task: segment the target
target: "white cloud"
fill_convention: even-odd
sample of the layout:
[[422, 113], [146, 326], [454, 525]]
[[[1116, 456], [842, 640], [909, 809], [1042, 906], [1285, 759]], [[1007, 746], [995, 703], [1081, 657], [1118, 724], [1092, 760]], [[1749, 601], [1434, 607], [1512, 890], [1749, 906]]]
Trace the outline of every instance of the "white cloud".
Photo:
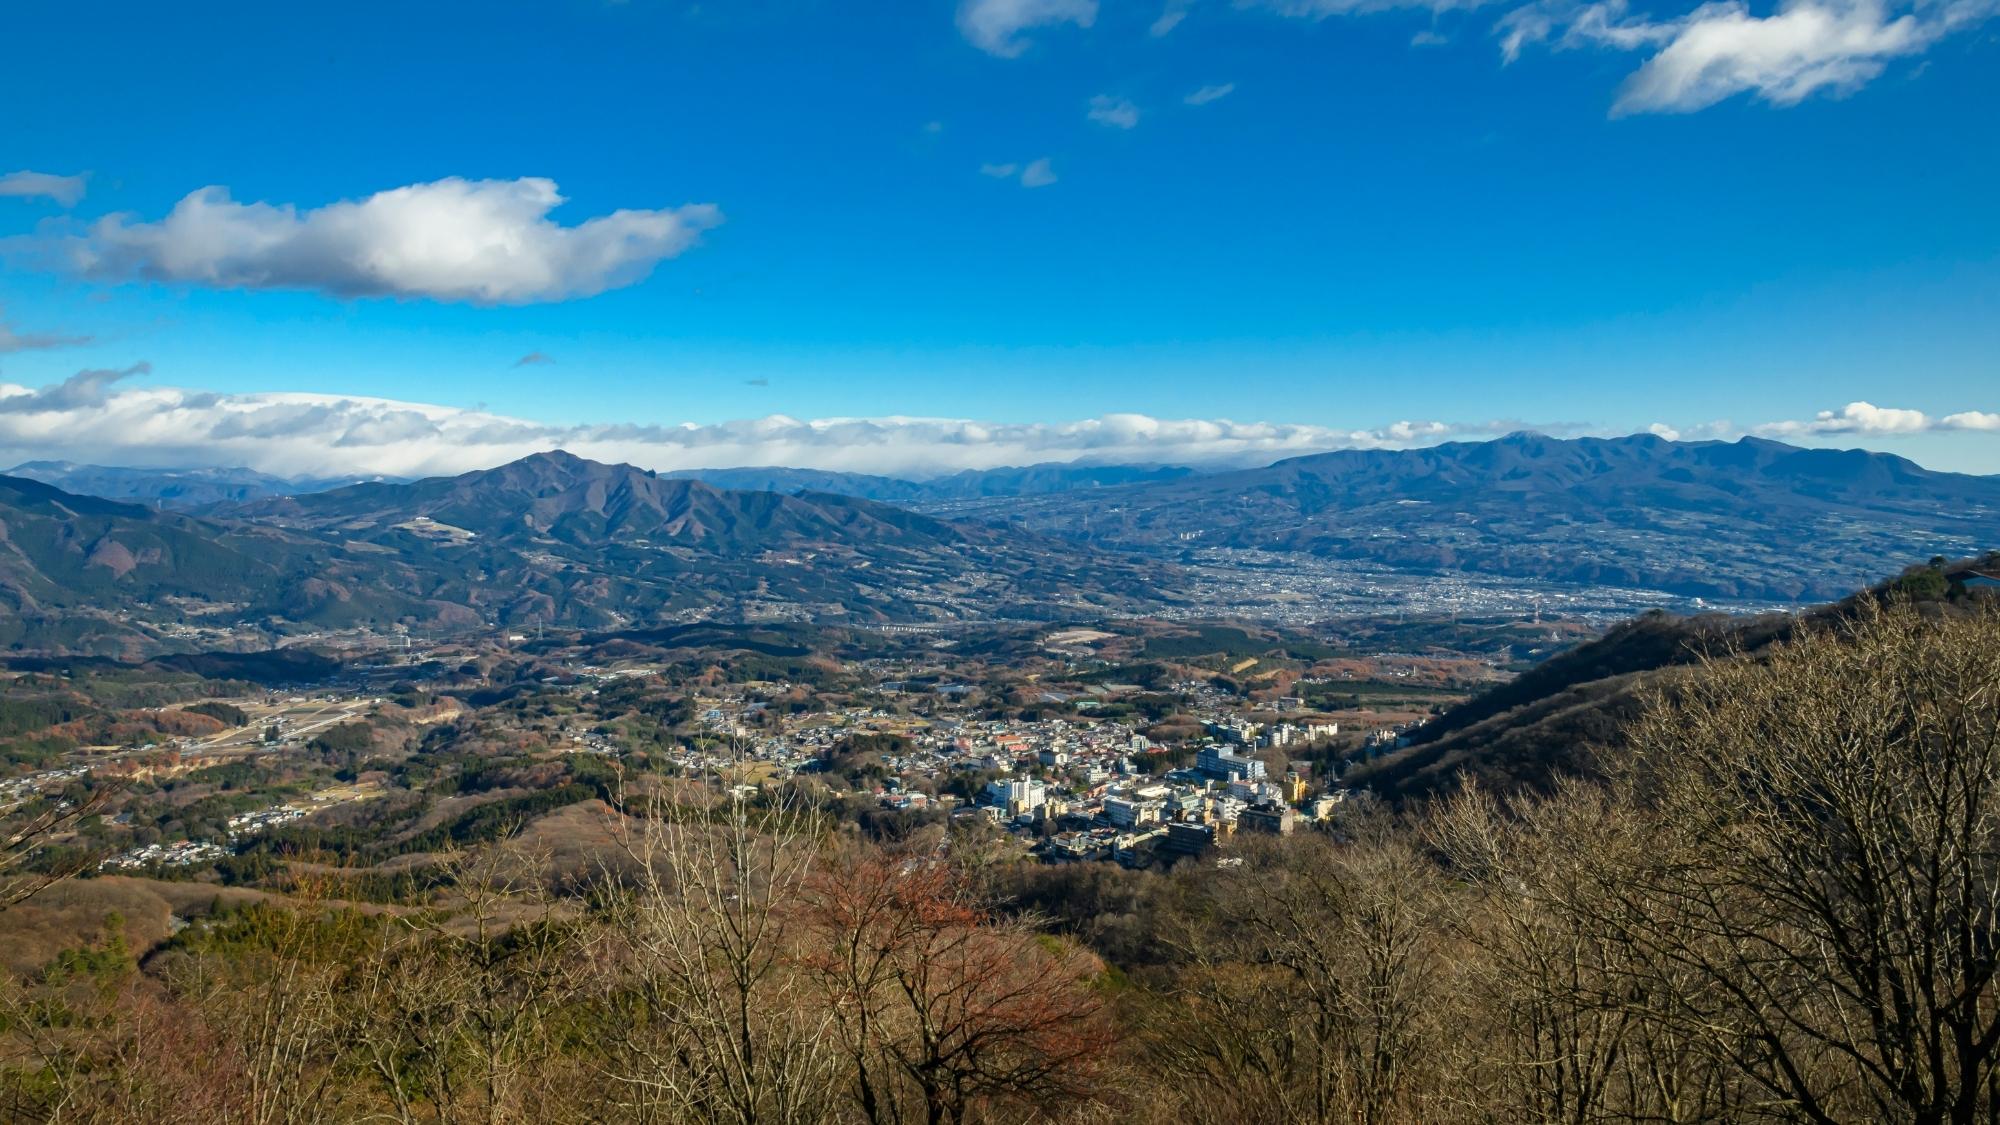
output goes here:
[[1096, 0], [963, 0], [958, 10], [957, 23], [963, 37], [979, 49], [997, 57], [1014, 58], [1025, 52], [1030, 43], [1021, 33], [1032, 28], [1063, 24], [1087, 28], [1093, 25], [1098, 11]]
[[1807, 436], [1825, 434], [1905, 434], [1922, 432], [1931, 427], [1931, 420], [1920, 410], [1878, 407], [1865, 401], [1856, 401], [1848, 404], [1839, 411], [1820, 411], [1812, 420], [1775, 422], [1757, 426], [1756, 432], [1772, 436]]
[[1510, 65], [1517, 61], [1523, 48], [1528, 45], [1545, 42], [1550, 38], [1557, 25], [1558, 15], [1550, 3], [1538, 2], [1525, 5], [1503, 15], [1494, 25], [1494, 34], [1499, 38], [1503, 64]]
[[1675, 424], [1654, 422], [1643, 431], [1670, 441], [1684, 441], [1731, 440], [1741, 435], [1738, 429], [1730, 420], [1724, 419], [1704, 422]]
[[[1422, 422], [1400, 421], [1371, 433], [1385, 444], [1415, 444], [1444, 439], [1460, 432], [1460, 428], [1446, 423], [1434, 421]], [[1490, 432], [1494, 427], [1490, 425], [1481, 429]]]
[[1139, 122], [1140, 112], [1137, 106], [1128, 99], [1110, 95], [1096, 95], [1091, 98], [1088, 104], [1087, 117], [1090, 121], [1111, 127], [1128, 130], [1134, 128]]
[[65, 207], [72, 207], [84, 196], [88, 174], [66, 176], [23, 170], [0, 175], [0, 197], [31, 198], [47, 198]]
[[714, 205], [700, 204], [660, 210], [620, 210], [568, 228], [550, 220], [547, 213], [565, 201], [552, 180], [537, 178], [474, 181], [449, 178], [301, 211], [289, 205], [234, 202], [224, 187], [209, 187], [190, 193], [157, 223], [114, 214], [54, 244], [76, 273], [100, 280], [140, 279], [223, 288], [314, 290], [345, 297], [425, 298], [490, 305], [547, 302], [591, 295], [640, 281], [661, 261], [684, 251], [722, 219]]
[[34, 389], [8, 384], [0, 384], [0, 415], [20, 415], [65, 417], [103, 407], [110, 399], [112, 386], [124, 380], [151, 372], [149, 363], [141, 362], [123, 369], [96, 369], [80, 371], [59, 382]]
[[1910, 13], [1892, 17], [1881, 3], [1793, 3], [1767, 18], [1752, 17], [1740, 3], [1706, 5], [1680, 27], [1672, 40], [1625, 82], [1613, 107], [1616, 113], [1697, 110], [1748, 90], [1774, 105], [1793, 105], [1817, 91], [1846, 92], [1879, 75], [1887, 59], [1924, 49], [1936, 33]]
[[1057, 182], [1050, 158], [1042, 157], [1024, 164], [1012, 162], [983, 164], [980, 169], [982, 175], [998, 179], [1013, 179], [1026, 188], [1040, 188]]
[[1581, 4], [1570, 0], [1540, 0], [1509, 13], [1497, 25], [1503, 56], [1511, 63], [1527, 44], [1547, 42], [1558, 49], [1592, 46], [1653, 53], [1623, 83], [1611, 111], [1616, 115], [1650, 112], [1692, 112], [1745, 92], [1775, 106], [1792, 106], [1817, 93], [1845, 94], [1878, 76], [1892, 59], [1920, 53], [1949, 33], [1989, 18], [2000, 6], [1995, 0], [1783, 0], [1770, 15], [1754, 15], [1745, 0], [1715, 0], [1677, 18], [1658, 20], [1630, 15], [1625, 0]]
[[1156, 38], [1165, 36], [1173, 31], [1186, 17], [1195, 0], [1167, 0], [1160, 14], [1149, 27], [1149, 34]]
[[17, 331], [5, 318], [0, 318], [0, 355], [35, 350], [43, 350], [84, 345], [93, 341], [91, 336], [68, 336], [52, 333], [25, 332]]
[[146, 370], [142, 365], [129, 370], [86, 372], [43, 389], [0, 384], [0, 459], [0, 465], [49, 458], [144, 466], [240, 465], [287, 475], [455, 473], [493, 465], [556, 446], [599, 460], [628, 462], [652, 469], [781, 465], [922, 476], [966, 469], [1073, 460], [1245, 464], [1338, 448], [1400, 448], [1468, 435], [1491, 436], [1519, 423], [1450, 424], [1411, 420], [1373, 429], [1352, 430], [1306, 424], [1158, 418], [1130, 413], [1051, 423], [995, 423], [964, 419], [908, 417], [797, 419], [783, 415], [699, 425], [614, 424], [562, 426], [441, 405], [302, 393], [222, 394], [128, 383]]
[[[225, 394], [145, 384], [146, 364], [119, 370], [91, 370], [39, 389], [0, 383], [0, 465], [41, 458], [158, 467], [240, 465], [284, 475], [420, 475], [463, 472], [560, 446], [582, 456], [658, 469], [780, 465], [914, 476], [1052, 461], [1146, 462], [1239, 465], [1328, 450], [1408, 448], [1533, 428], [1548, 432], [1594, 432], [1574, 425], [1529, 426], [1517, 420], [1463, 423], [1411, 419], [1368, 429], [1220, 419], [1166, 419], [1128, 412], [1070, 421], [1015, 423], [903, 416], [799, 419], [780, 414], [714, 423], [556, 425], [474, 409], [374, 398], [298, 393]], [[1964, 412], [1934, 419], [1918, 411], [1855, 404], [1807, 420], [1754, 427], [1760, 435], [1807, 440], [1832, 435], [1898, 436], [1933, 431], [2000, 431], [2000, 413]], [[1686, 426], [1653, 425], [1649, 431], [1674, 440], [1732, 436], [1728, 422]]]
[[1773, 437], [1803, 437], [1844, 434], [1894, 436], [1945, 431], [2000, 431], [2000, 413], [1967, 411], [1934, 418], [1919, 410], [1880, 407], [1864, 401], [1855, 401], [1836, 411], [1820, 411], [1812, 419], [1771, 422], [1754, 428], [1754, 432]]
[[1218, 84], [1205, 85], [1187, 95], [1183, 100], [1185, 104], [1192, 106], [1202, 106], [1228, 96], [1235, 90], [1234, 82]]
[[1629, 18], [1627, 0], [1599, 0], [1593, 3], [1582, 3], [1577, 0], [1539, 0], [1508, 12], [1495, 24], [1495, 32], [1500, 36], [1503, 58], [1508, 64], [1517, 60], [1522, 49], [1529, 44], [1549, 42], [1557, 49], [1598, 46], [1632, 50], [1668, 43], [1676, 32], [1674, 26]]

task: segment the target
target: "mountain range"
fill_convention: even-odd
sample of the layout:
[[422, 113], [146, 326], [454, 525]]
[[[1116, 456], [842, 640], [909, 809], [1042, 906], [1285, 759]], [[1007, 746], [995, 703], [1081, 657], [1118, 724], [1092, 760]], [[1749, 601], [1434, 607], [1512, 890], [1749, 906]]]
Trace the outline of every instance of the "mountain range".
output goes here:
[[[1543, 581], [1648, 587], [1692, 595], [1774, 600], [1835, 597], [1917, 558], [1972, 555], [2000, 543], [2000, 478], [1933, 472], [1890, 454], [1807, 449], [1751, 438], [1735, 442], [1673, 442], [1651, 436], [1565, 440], [1520, 433], [1498, 440], [1403, 451], [1340, 451], [1218, 474], [1160, 467], [1040, 466], [923, 481], [926, 497], [889, 504], [851, 493], [914, 484], [883, 478], [760, 469], [693, 477], [594, 462], [556, 451], [457, 476], [254, 494], [213, 501], [192, 513], [80, 495], [25, 477], [0, 477], [0, 643], [20, 649], [140, 651], [203, 631], [260, 622], [273, 632], [361, 624], [453, 629], [546, 624], [618, 629], [700, 620], [926, 621], [998, 614], [1033, 617], [1156, 612], [1180, 600], [1177, 562], [1207, 546], [1373, 561], [1422, 575], [1460, 569]], [[258, 493], [277, 480], [189, 470], [183, 480]], [[135, 488], [119, 471], [67, 467], [78, 479]], [[803, 487], [732, 489], [717, 482]]]
[[161, 646], [164, 633], [199, 629], [203, 623], [256, 621], [269, 617], [340, 624], [341, 614], [324, 612], [331, 591], [367, 590], [368, 616], [432, 618], [450, 607], [423, 607], [410, 571], [392, 559], [364, 557], [333, 544], [256, 525], [224, 525], [143, 506], [72, 494], [38, 481], [0, 475], [0, 644], [14, 651], [137, 653]]
[[240, 502], [265, 496], [314, 492], [382, 477], [280, 477], [241, 467], [207, 467], [172, 469], [129, 468], [44, 460], [27, 462], [5, 471], [8, 476], [39, 481], [71, 493], [144, 504], [165, 509], [194, 510], [222, 503]]
[[1655, 588], [1690, 596], [1761, 599], [1838, 598], [1915, 559], [1971, 554], [2000, 542], [2000, 479], [1931, 471], [1892, 454], [1803, 448], [1766, 440], [1675, 442], [1651, 435], [1566, 440], [1522, 432], [1492, 441], [1451, 443], [1415, 450], [1341, 451], [1284, 460], [1267, 467], [1079, 492], [1002, 499], [961, 509], [982, 518], [1101, 545], [1150, 548], [1253, 548], [1377, 562], [1417, 571], [1461, 570], [1551, 581]]
[[[986, 540], [997, 538], [991, 530], [966, 529], [901, 508], [828, 493], [725, 490], [699, 480], [671, 478], [627, 465], [606, 465], [554, 450], [491, 469], [406, 483], [373, 483], [302, 495], [268, 498], [212, 509], [209, 515], [340, 534], [371, 541], [395, 541], [411, 536], [431, 541], [472, 543], [477, 538], [594, 548], [622, 543], [682, 547], [718, 555], [859, 543], [883, 547], [963, 545], [968, 533]], [[451, 529], [473, 533], [460, 538]]]
[[[758, 467], [678, 470], [656, 474], [665, 479], [698, 480], [721, 489], [788, 493], [808, 491], [902, 504], [928, 504], [1002, 496], [1033, 495], [1184, 478], [1199, 471], [1185, 466], [1044, 464], [965, 471], [919, 479], [813, 469]], [[270, 497], [305, 495], [361, 483], [408, 483], [404, 478], [373, 476], [323, 477], [282, 477], [242, 467], [138, 468], [82, 464], [66, 461], [44, 460], [23, 463], [5, 471], [7, 475], [40, 481], [77, 494], [145, 504], [157, 508], [190, 511]]]
[[1014, 529], [961, 524], [854, 497], [727, 490], [555, 452], [464, 475], [401, 483], [371, 483], [212, 507], [199, 517], [73, 494], [24, 478], [0, 477], [0, 642], [18, 649], [137, 652], [195, 626], [262, 622], [278, 633], [302, 626], [394, 625], [443, 630], [539, 624], [602, 628], [703, 618], [917, 621], [999, 614], [1097, 613], [1153, 603], [1161, 566], [1104, 555]]

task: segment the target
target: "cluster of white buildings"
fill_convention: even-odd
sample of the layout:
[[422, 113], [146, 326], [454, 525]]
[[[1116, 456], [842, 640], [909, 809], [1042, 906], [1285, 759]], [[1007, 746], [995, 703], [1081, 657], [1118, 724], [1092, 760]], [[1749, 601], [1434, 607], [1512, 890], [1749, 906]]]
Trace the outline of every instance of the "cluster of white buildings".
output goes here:
[[0, 810], [32, 799], [47, 789], [84, 776], [89, 771], [87, 766], [77, 766], [46, 770], [14, 778], [0, 779]]
[[1130, 746], [1110, 746], [1098, 755], [1070, 753], [1050, 746], [1027, 758], [1016, 743], [1004, 743], [965, 764], [1006, 773], [984, 785], [979, 805], [968, 814], [984, 816], [1012, 830], [1038, 837], [1037, 849], [1049, 860], [1104, 859], [1141, 863], [1155, 853], [1193, 854], [1228, 840], [1239, 831], [1290, 834], [1302, 823], [1330, 821], [1346, 791], [1314, 793], [1300, 772], [1290, 770], [1279, 780], [1270, 779], [1265, 762], [1230, 745], [1211, 743], [1198, 751], [1193, 767], [1154, 774], [1136, 767]]
[[230, 854], [230, 849], [219, 844], [184, 840], [166, 844], [156, 843], [135, 848], [103, 860], [99, 865], [99, 870], [125, 870], [144, 869], [156, 866], [164, 867], [183, 866], [214, 861]]
[[[1306, 719], [1257, 724], [1231, 712], [1208, 684], [1190, 682], [1169, 688], [1191, 700], [1210, 740], [1186, 769], [1160, 770], [1156, 746], [1127, 723], [1084, 717], [1002, 721], [934, 715], [919, 718], [864, 706], [770, 722], [761, 718], [767, 707], [747, 691], [700, 701], [696, 717], [711, 739], [669, 752], [691, 773], [713, 773], [749, 759], [771, 764], [780, 775], [827, 768], [844, 742], [859, 735], [881, 736], [863, 776], [875, 776], [872, 792], [881, 805], [892, 810], [922, 810], [941, 800], [960, 816], [982, 816], [1026, 838], [1049, 860], [1114, 859], [1139, 863], [1156, 854], [1194, 854], [1242, 832], [1291, 833], [1303, 825], [1332, 819], [1346, 792], [1316, 789], [1295, 769], [1275, 779], [1258, 752], [1302, 746], [1340, 733], [1338, 723]], [[968, 774], [980, 779], [971, 787], [958, 779]]]
[[1206, 724], [1209, 736], [1238, 746], [1250, 748], [1283, 748], [1337, 735], [1340, 729], [1338, 721], [1313, 721], [1302, 724], [1283, 722], [1266, 725], [1256, 724], [1240, 718]]
[[229, 818], [226, 825], [232, 839], [264, 830], [303, 818], [307, 811], [287, 804], [238, 814]]

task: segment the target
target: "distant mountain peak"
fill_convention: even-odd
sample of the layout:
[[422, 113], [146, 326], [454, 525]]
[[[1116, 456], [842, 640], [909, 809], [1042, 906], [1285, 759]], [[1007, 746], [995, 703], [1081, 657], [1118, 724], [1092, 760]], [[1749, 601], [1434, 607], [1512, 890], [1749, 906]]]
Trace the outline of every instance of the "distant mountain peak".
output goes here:
[[[596, 462], [559, 449], [533, 454], [495, 467], [448, 477], [436, 477], [415, 483], [451, 490], [460, 495], [482, 494], [523, 496], [539, 500], [557, 497], [584, 489], [636, 488], [649, 492], [658, 492], [662, 483], [654, 472], [628, 464]], [[672, 482], [671, 490], [684, 490], [687, 482]]]
[[581, 457], [561, 448], [557, 448], [532, 454], [522, 458], [511, 464], [544, 464], [574, 467], [605, 464]]
[[962, 528], [900, 508], [828, 495], [720, 490], [699, 480], [668, 478], [628, 464], [606, 464], [552, 449], [489, 469], [392, 485], [363, 485], [296, 497], [255, 501], [229, 511], [236, 518], [268, 519], [307, 529], [341, 526], [372, 535], [407, 529], [408, 520], [422, 518], [492, 540], [520, 537], [592, 548], [621, 543], [672, 543], [710, 553], [735, 555], [829, 543], [854, 547], [893, 541], [930, 546], [964, 540]]

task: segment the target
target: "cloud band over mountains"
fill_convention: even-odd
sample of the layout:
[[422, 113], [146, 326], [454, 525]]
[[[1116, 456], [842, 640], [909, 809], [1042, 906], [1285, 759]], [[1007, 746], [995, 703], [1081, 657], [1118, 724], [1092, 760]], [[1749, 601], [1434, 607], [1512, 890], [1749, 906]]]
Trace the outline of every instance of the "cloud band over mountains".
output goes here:
[[[148, 467], [241, 466], [284, 475], [441, 474], [486, 467], [557, 446], [596, 459], [659, 469], [778, 465], [919, 477], [960, 470], [1060, 461], [1257, 465], [1284, 457], [1344, 448], [1408, 448], [1456, 439], [1485, 438], [1528, 426], [1518, 421], [1471, 422], [1406, 421], [1371, 429], [1345, 429], [1310, 424], [1155, 418], [1141, 414], [1111, 414], [1073, 421], [1014, 423], [915, 417], [797, 419], [780, 414], [708, 424], [612, 424], [557, 426], [477, 410], [383, 399], [302, 393], [225, 394], [131, 383], [150, 369], [141, 363], [125, 369], [84, 371], [45, 388], [0, 383], [0, 462], [53, 459]], [[1749, 432], [1785, 437], [1976, 430], [2000, 432], [2000, 415], [1969, 411], [1940, 418], [1857, 403], [1810, 420], [1749, 427]], [[1699, 436], [1728, 436], [1727, 422], [1701, 427]], [[1565, 424], [1538, 428], [1574, 433], [1586, 427]]]
[[1919, 410], [1879, 407], [1864, 401], [1848, 403], [1840, 411], [1820, 411], [1813, 419], [1768, 423], [1754, 428], [1758, 434], [1779, 438], [1807, 437], [1826, 435], [1900, 435], [1953, 431], [2000, 432], [2000, 414], [1971, 410], [1934, 418]]
[[89, 371], [40, 389], [0, 383], [0, 457], [150, 466], [239, 465], [280, 474], [376, 473], [402, 475], [456, 472], [493, 465], [554, 446], [597, 459], [658, 469], [776, 465], [912, 475], [1052, 461], [1257, 463], [1325, 449], [1403, 447], [1463, 436], [1489, 436], [1519, 423], [1402, 422], [1366, 431], [1303, 424], [1159, 418], [1129, 413], [1050, 423], [993, 423], [961, 419], [902, 417], [797, 419], [782, 415], [709, 424], [618, 424], [555, 426], [476, 410], [380, 399], [297, 393], [223, 394], [129, 383], [147, 369], [141, 365], [121, 371]]

